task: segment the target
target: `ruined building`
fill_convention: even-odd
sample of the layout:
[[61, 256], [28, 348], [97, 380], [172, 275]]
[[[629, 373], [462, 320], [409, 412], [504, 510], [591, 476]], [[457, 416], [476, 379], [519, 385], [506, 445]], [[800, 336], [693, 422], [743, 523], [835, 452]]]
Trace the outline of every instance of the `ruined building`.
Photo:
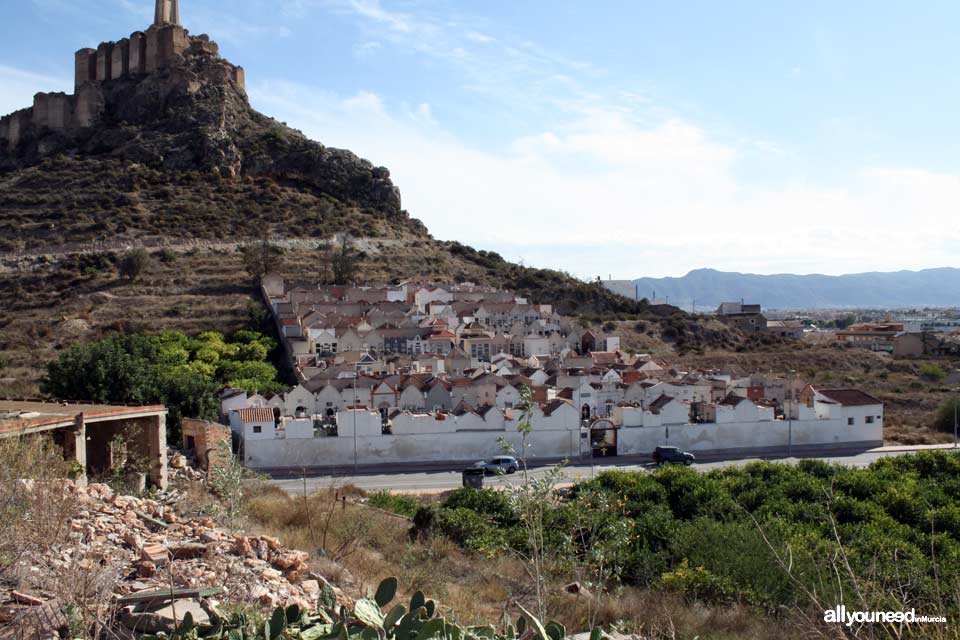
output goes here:
[[[206, 35], [192, 36], [179, 23], [179, 0], [156, 0], [154, 23], [144, 32], [138, 31], [116, 42], [102, 42], [96, 49], [88, 48], [81, 49], [75, 53], [75, 86], [73, 95], [61, 92], [35, 94], [33, 106], [0, 118], [0, 143], [4, 140], [13, 148], [18, 144], [24, 132], [30, 127], [66, 132], [95, 125], [105, 109], [105, 88], [111, 83], [119, 81], [136, 81], [162, 71], [168, 71], [174, 76], [177, 61], [190, 56], [206, 57], [220, 62], [226, 76], [224, 80], [233, 82], [243, 91], [245, 84], [243, 68], [219, 59], [219, 46]], [[171, 82], [177, 82], [178, 78], [172, 77]]]

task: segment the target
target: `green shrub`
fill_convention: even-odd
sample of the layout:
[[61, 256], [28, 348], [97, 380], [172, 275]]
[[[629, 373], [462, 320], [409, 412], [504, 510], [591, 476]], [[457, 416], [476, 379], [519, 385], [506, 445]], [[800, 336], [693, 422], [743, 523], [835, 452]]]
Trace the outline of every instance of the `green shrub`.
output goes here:
[[130, 281], [134, 281], [149, 267], [150, 261], [150, 254], [144, 249], [137, 249], [126, 254], [121, 258], [117, 268], [120, 276]]
[[[561, 558], [564, 569], [573, 572], [596, 540], [588, 536], [624, 527], [623, 537], [599, 534], [616, 564], [612, 580], [640, 586], [659, 586], [695, 599], [718, 603], [737, 601], [761, 606], [768, 609], [806, 607], [809, 592], [831, 603], [859, 588], [881, 602], [936, 603], [942, 594], [937, 585], [943, 575], [960, 575], [960, 453], [927, 450], [913, 455], [884, 458], [861, 470], [809, 459], [795, 466], [764, 462], [706, 472], [673, 466], [649, 473], [611, 470], [563, 492], [545, 514], [545, 544]], [[491, 555], [524, 548], [523, 528], [498, 492], [461, 489], [437, 506], [417, 512], [417, 529], [445, 535], [467, 549]], [[960, 605], [955, 596], [947, 606]]]
[[377, 508], [408, 517], [413, 518], [419, 509], [419, 504], [415, 497], [395, 494], [385, 490], [381, 490], [373, 494], [368, 497], [368, 504]]
[[660, 578], [660, 586], [668, 590], [678, 592], [694, 600], [699, 600], [715, 604], [719, 604], [734, 601], [737, 595], [735, 587], [723, 577], [712, 574], [703, 567], [690, 567], [688, 562], [685, 558], [676, 569], [663, 574]]
[[938, 382], [946, 377], [946, 373], [942, 367], [934, 363], [928, 363], [920, 366], [920, 374], [924, 379], [935, 382]]
[[955, 421], [960, 421], [960, 398], [953, 398], [943, 403], [938, 411], [935, 421], [935, 428], [939, 431], [947, 433], [953, 433], [954, 429]]

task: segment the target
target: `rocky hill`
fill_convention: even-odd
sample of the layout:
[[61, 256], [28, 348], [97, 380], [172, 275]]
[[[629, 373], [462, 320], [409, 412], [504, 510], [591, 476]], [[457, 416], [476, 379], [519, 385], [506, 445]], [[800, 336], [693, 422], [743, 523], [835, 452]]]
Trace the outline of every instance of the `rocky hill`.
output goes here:
[[[184, 55], [172, 65], [154, 73], [98, 83], [103, 109], [96, 126], [55, 129], [33, 125], [20, 134], [16, 145], [0, 138], [0, 233], [3, 250], [34, 249], [41, 245], [92, 240], [137, 238], [145, 234], [174, 238], [259, 237], [263, 235], [320, 235], [339, 226], [358, 232], [370, 232], [378, 221], [416, 228], [401, 210], [400, 195], [384, 167], [377, 167], [347, 151], [328, 148], [251, 109], [243, 89], [224, 72], [225, 62], [202, 55]], [[331, 218], [341, 219], [341, 225], [328, 226]]]
[[[329, 148], [252, 109], [231, 64], [210, 53], [211, 44], [201, 36], [202, 50], [188, 49], [160, 70], [82, 85], [83, 95], [98, 105], [100, 115], [92, 125], [52, 128], [34, 123], [21, 127], [14, 142], [0, 134], [0, 394], [32, 393], [39, 368], [58, 348], [114, 328], [229, 330], [247, 324], [255, 290], [237, 252], [238, 244], [267, 237], [285, 249], [281, 273], [290, 278], [316, 279], [321, 270], [317, 243], [348, 235], [360, 253], [360, 277], [368, 282], [415, 276], [442, 280], [477, 281], [515, 290], [534, 301], [554, 304], [561, 312], [641, 317], [649, 308], [557, 271], [532, 269], [509, 263], [496, 254], [452, 242], [437, 241], [402, 208], [399, 190], [390, 180], [390, 172], [344, 150]], [[149, 247], [154, 258], [135, 281], [118, 278], [118, 259], [133, 247]], [[736, 342], [736, 336], [722, 336], [722, 343]]]

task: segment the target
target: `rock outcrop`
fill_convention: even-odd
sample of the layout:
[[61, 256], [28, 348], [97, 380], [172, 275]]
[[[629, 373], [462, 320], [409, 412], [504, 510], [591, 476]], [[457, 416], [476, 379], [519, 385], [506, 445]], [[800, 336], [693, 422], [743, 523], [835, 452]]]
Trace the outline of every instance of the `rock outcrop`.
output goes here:
[[[402, 217], [399, 190], [391, 183], [389, 172], [345, 150], [329, 148], [252, 109], [236, 67], [215, 54], [215, 48], [190, 46], [163, 67], [146, 74], [127, 74], [78, 86], [76, 97], [62, 94], [38, 94], [45, 99], [4, 119], [0, 131], [0, 175], [34, 166], [49, 158], [114, 159], [171, 173], [202, 172], [216, 179], [235, 180], [242, 177], [265, 177], [327, 196], [347, 206], [377, 210], [387, 217]], [[192, 39], [202, 44], [210, 42], [201, 36]]]

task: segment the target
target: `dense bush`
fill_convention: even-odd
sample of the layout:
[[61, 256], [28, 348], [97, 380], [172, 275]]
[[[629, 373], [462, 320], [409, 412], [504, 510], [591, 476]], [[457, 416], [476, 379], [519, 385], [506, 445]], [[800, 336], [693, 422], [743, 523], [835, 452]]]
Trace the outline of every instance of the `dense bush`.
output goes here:
[[136, 280], [149, 266], [150, 262], [150, 255], [146, 250], [141, 248], [130, 252], [124, 255], [120, 260], [118, 266], [118, 271], [121, 276], [126, 279], [132, 281]]
[[219, 407], [215, 394], [222, 386], [234, 386], [248, 391], [273, 392], [283, 388], [276, 382], [277, 370], [262, 359], [274, 346], [273, 339], [251, 331], [238, 331], [228, 342], [221, 333], [208, 332], [192, 337], [176, 332], [169, 331], [153, 335], [117, 333], [95, 342], [73, 346], [47, 365], [47, 373], [42, 384], [43, 392], [59, 399], [103, 403], [165, 404], [170, 411], [170, 424], [175, 434], [183, 417], [216, 419]]
[[[716, 604], [733, 600], [770, 608], [812, 605], [811, 595], [830, 605], [843, 601], [842, 594], [860, 593], [876, 605], [940, 609], [942, 593], [960, 594], [960, 454], [928, 451], [908, 456], [884, 458], [863, 469], [830, 465], [820, 461], [804, 461], [795, 466], [758, 462], [745, 467], [703, 472], [683, 467], [665, 468], [652, 473], [613, 470], [570, 488], [547, 515], [547, 540], [558, 556], [576, 557], [597, 543], [612, 539], [608, 533], [590, 540], [582, 535], [585, 526], [591, 531], [612, 531], [618, 523], [629, 530], [616, 542], [617, 572], [612, 579], [629, 584], [667, 589]], [[492, 553], [523, 549], [523, 537], [514, 535], [521, 529], [512, 510], [497, 490], [463, 490], [454, 492], [415, 525], [444, 534], [466, 548]], [[604, 495], [603, 507], [592, 508], [581, 499], [585, 495]]]
[[412, 518], [417, 512], [419, 505], [417, 499], [411, 496], [391, 493], [385, 490], [382, 490], [370, 495], [367, 501], [369, 505], [387, 511]]
[[952, 434], [954, 431], [955, 420], [960, 420], [960, 399], [954, 398], [943, 403], [938, 411], [935, 423], [935, 428], [939, 431]]
[[934, 363], [928, 363], [921, 366], [919, 371], [921, 376], [925, 379], [935, 382], [938, 382], [946, 377], [946, 373], [942, 367]]

